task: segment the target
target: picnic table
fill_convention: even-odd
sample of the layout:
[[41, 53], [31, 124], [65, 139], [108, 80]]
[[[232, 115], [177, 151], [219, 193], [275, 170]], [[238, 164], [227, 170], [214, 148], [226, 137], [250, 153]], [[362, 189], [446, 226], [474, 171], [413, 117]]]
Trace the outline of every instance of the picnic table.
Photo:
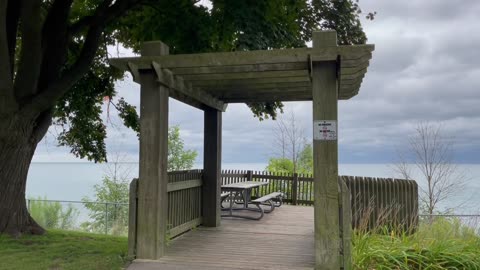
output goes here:
[[[229, 208], [222, 208], [222, 211], [228, 211], [228, 214], [222, 214], [222, 217], [238, 217], [242, 218], [258, 220], [262, 218], [265, 212], [268, 213], [273, 211], [274, 207], [280, 205], [274, 205], [273, 199], [280, 199], [284, 195], [279, 192], [275, 192], [262, 197], [252, 201], [251, 198], [252, 190], [259, 187], [264, 185], [268, 185], [268, 182], [252, 181], [244, 181], [246, 182], [241, 182], [223, 185], [221, 186], [222, 194], [222, 198], [221, 202], [228, 198], [229, 200]], [[250, 217], [252, 216], [233, 214], [238, 210], [247, 210], [252, 211], [259, 212], [262, 214], [258, 217]], [[271, 210], [265, 210], [259, 206], [266, 203], [266, 202], [270, 202]], [[249, 207], [249, 204], [255, 204], [256, 208]], [[235, 204], [239, 204], [243, 206], [240, 207], [234, 207]], [[240, 202], [238, 202], [238, 198], [241, 198]]]

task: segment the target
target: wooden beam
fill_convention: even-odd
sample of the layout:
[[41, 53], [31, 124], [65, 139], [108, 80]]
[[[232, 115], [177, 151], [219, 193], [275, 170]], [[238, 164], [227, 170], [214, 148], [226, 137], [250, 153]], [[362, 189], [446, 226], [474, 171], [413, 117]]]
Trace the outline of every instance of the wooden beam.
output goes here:
[[[167, 236], [168, 200], [167, 185], [168, 181], [167, 168], [167, 161], [168, 157], [167, 153], [168, 121], [168, 107], [169, 93], [168, 88], [158, 84], [156, 78], [156, 74], [152, 71], [139, 71], [141, 87], [140, 108], [140, 158], [139, 171], [138, 194], [137, 235], [137, 252], [136, 257], [139, 259], [157, 259], [161, 257], [165, 254]], [[159, 52], [168, 52], [168, 47], [162, 43], [150, 43], [142, 48], [142, 55], [148, 55], [155, 54]]]
[[167, 190], [168, 192], [172, 192], [174, 191], [188, 189], [196, 187], [202, 186], [202, 180], [200, 179], [194, 179], [196, 180], [191, 180], [178, 182], [168, 183]]
[[209, 86], [208, 88], [204, 88], [211, 94], [216, 96], [216, 92], [236, 91], [255, 90], [269, 89], [274, 88], [281, 89], [285, 88], [286, 89], [290, 88], [303, 87], [311, 87], [311, 81], [304, 81], [302, 82], [294, 82], [272, 83], [251, 84], [235, 85], [228, 85], [228, 88], [224, 85], [218, 86]]
[[[338, 178], [338, 151], [337, 130], [338, 118], [337, 114], [338, 108], [337, 76], [337, 65], [336, 61], [323, 61], [321, 62], [312, 62], [312, 84], [314, 132], [313, 148], [314, 168], [314, 195], [315, 259], [315, 269], [330, 270], [341, 270], [340, 241]], [[315, 48], [326, 46], [331, 47], [336, 46], [336, 33], [333, 31], [325, 32], [314, 32], [313, 39], [313, 44]], [[330, 125], [328, 129], [328, 133], [321, 132], [323, 125]], [[332, 134], [325, 137], [321, 134]]]
[[152, 60], [162, 65], [162, 67], [171, 69], [178, 68], [218, 67], [225, 66], [240, 66], [245, 65], [247, 69], [251, 69], [253, 65], [277, 64], [300, 63], [307, 64], [310, 55], [321, 57], [324, 59], [336, 59], [337, 55], [342, 55], [348, 58], [355, 58], [356, 55], [365, 53], [374, 49], [374, 45], [350, 45], [348, 46], [332, 46], [324, 48], [305, 48], [283, 49], [256, 51], [242, 51], [218, 53], [185, 54], [161, 56], [139, 57], [132, 57], [111, 59], [110, 62], [113, 66], [123, 70], [128, 70], [126, 63], [131, 62], [135, 63], [140, 69], [150, 69]]
[[281, 94], [275, 94], [257, 95], [254, 97], [230, 97], [222, 99], [226, 102], [231, 103], [243, 103], [262, 102], [285, 101], [307, 101], [312, 100], [312, 96], [311, 91], [307, 93], [301, 92], [303, 93]]
[[269, 78], [290, 77], [304, 77], [309, 76], [308, 70], [289, 70], [287, 71], [276, 71], [254, 72], [242, 72], [226, 73], [206, 74], [182, 75], [183, 78], [188, 81], [221, 80], [235, 80], [242, 79], [240, 80], [249, 79]]
[[215, 74], [236, 73], [259, 72], [284, 71], [308, 70], [308, 65], [304, 62], [295, 62], [293, 63], [285, 63], [263, 64], [242, 65], [224, 66], [212, 66], [177, 68], [171, 68], [172, 72], [177, 75]]
[[237, 90], [233, 90], [229, 91], [228, 90], [222, 91], [216, 91], [214, 92], [219, 99], [223, 100], [224, 98], [235, 97], [240, 97], [253, 98], [257, 95], [268, 94], [279, 94], [277, 95], [286, 94], [292, 94], [296, 93], [301, 92], [309, 93], [311, 96], [311, 86], [300, 86], [302, 87], [279, 88], [254, 89]]
[[212, 108], [208, 108], [204, 110], [204, 160], [203, 180], [202, 191], [202, 202], [203, 226], [214, 227], [220, 226], [221, 209], [220, 208], [221, 180], [221, 156], [222, 134], [222, 112]]
[[245, 79], [220, 80], [202, 81], [190, 81], [194, 87], [223, 87], [240, 86], [244, 86], [260, 84], [281, 83], [307, 82], [311, 82], [309, 76], [299, 76], [297, 77], [285, 77], [267, 78]]
[[204, 91], [199, 89], [193, 89], [192, 84], [186, 81], [180, 76], [175, 76], [170, 70], [163, 68], [156, 62], [152, 62], [152, 67], [157, 75], [157, 79], [159, 83], [167, 87], [172, 91], [181, 93], [181, 95], [175, 95], [180, 101], [185, 101], [182, 99], [181, 100], [182, 94], [190, 98], [184, 102], [189, 103], [191, 99], [195, 100], [209, 107], [222, 111], [226, 111], [226, 104]]

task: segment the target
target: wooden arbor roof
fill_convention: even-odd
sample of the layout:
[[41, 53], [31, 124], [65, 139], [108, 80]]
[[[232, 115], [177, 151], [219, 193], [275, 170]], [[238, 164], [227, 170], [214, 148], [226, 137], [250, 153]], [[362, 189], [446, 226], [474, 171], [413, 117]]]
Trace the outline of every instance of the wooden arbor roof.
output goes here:
[[135, 81], [139, 79], [139, 73], [148, 70], [154, 71], [157, 75], [159, 82], [170, 89], [170, 96], [181, 101], [201, 109], [208, 106], [224, 111], [227, 103], [261, 102], [270, 101], [299, 101], [312, 100], [312, 87], [311, 78], [312, 62], [321, 61], [337, 61], [338, 93], [338, 99], [349, 99], [358, 93], [362, 80], [366, 73], [375, 45], [350, 45], [346, 46], [335, 46], [316, 48], [281, 49], [257, 51], [240, 51], [234, 52], [146, 56], [111, 59], [111, 64], [119, 69], [131, 72]]

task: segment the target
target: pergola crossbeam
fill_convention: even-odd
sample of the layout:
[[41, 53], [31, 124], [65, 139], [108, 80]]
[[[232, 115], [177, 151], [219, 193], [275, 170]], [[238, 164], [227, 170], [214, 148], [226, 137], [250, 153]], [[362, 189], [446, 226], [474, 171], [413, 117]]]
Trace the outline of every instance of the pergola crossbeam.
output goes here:
[[[338, 61], [339, 91], [339, 99], [348, 99], [356, 95], [362, 79], [367, 70], [374, 46], [370, 45], [355, 45], [351, 46], [331, 46], [316, 48], [279, 49], [263, 51], [246, 51], [176, 55], [151, 55], [133, 58], [120, 58], [111, 60], [112, 65], [125, 70], [129, 70], [133, 75], [134, 79], [144, 70], [159, 69], [160, 83], [166, 84], [171, 90], [171, 97], [201, 109], [205, 106], [212, 107], [223, 111], [225, 106], [221, 103], [238, 102], [243, 99], [235, 95], [245, 95], [244, 100], [251, 102], [251, 96], [257, 94], [262, 95], [258, 102], [268, 99], [263, 96], [264, 89], [268, 89], [272, 96], [269, 100], [282, 100], [283, 97], [289, 100], [295, 100], [292, 96], [296, 94], [296, 90], [300, 87], [306, 86], [311, 87], [312, 62]], [[298, 100], [312, 100], [311, 93], [309, 97], [299, 96]], [[224, 94], [230, 92], [235, 98]]]
[[[261, 51], [245, 51], [180, 55], [169, 55], [169, 47], [161, 42], [147, 42], [142, 45], [140, 57], [110, 59], [112, 65], [132, 74], [134, 81], [141, 84], [141, 104], [140, 161], [136, 211], [132, 211], [134, 225], [129, 232], [129, 237], [136, 236], [131, 240], [129, 254], [137, 255], [137, 259], [157, 259], [165, 255], [168, 223], [170, 218], [170, 198], [180, 187], [201, 188], [200, 193], [183, 199], [200, 201], [199, 217], [178, 226], [184, 229], [199, 225], [216, 227], [220, 225], [222, 111], [226, 111], [226, 103], [247, 103], [281, 101], [313, 101], [313, 158], [315, 206], [314, 213], [315, 269], [352, 270], [350, 244], [349, 200], [343, 187], [338, 187], [338, 100], [351, 98], [357, 94], [366, 72], [374, 49], [372, 45], [337, 46], [336, 31], [313, 32], [313, 48], [284, 49]], [[168, 100], [170, 96], [204, 111], [204, 168], [202, 177], [182, 184], [170, 184], [167, 175]]]
[[199, 103], [218, 110], [221, 111], [225, 111], [227, 104], [220, 100], [214, 97], [208, 93], [200, 89], [194, 89], [191, 83], [187, 82], [180, 76], [175, 75], [168, 69], [162, 68], [160, 64], [154, 61], [153, 61], [151, 65], [155, 71], [159, 83], [167, 87], [171, 90], [178, 92], [178, 94], [174, 93], [172, 97], [185, 102], [189, 104], [193, 103], [195, 107], [203, 107], [197, 103]]

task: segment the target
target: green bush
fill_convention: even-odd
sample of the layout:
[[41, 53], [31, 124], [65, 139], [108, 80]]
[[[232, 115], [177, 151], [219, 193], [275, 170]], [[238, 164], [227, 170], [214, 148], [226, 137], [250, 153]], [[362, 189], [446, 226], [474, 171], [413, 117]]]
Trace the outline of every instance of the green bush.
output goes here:
[[30, 198], [28, 204], [30, 213], [33, 218], [38, 224], [47, 229], [59, 229], [68, 230], [75, 229], [75, 224], [79, 214], [79, 211], [70, 204], [65, 207], [59, 202], [47, 201], [47, 198], [38, 197], [37, 199]]
[[355, 232], [353, 239], [353, 254], [354, 268], [371, 270], [392, 269], [418, 270], [423, 269], [439, 270], [448, 269], [466, 269], [471, 270], [480, 269], [480, 237], [474, 230], [469, 227], [462, 225], [458, 219], [438, 219], [432, 222], [427, 222], [421, 223], [418, 229], [415, 233], [411, 234], [400, 233], [393, 231], [386, 233], [375, 233]]

